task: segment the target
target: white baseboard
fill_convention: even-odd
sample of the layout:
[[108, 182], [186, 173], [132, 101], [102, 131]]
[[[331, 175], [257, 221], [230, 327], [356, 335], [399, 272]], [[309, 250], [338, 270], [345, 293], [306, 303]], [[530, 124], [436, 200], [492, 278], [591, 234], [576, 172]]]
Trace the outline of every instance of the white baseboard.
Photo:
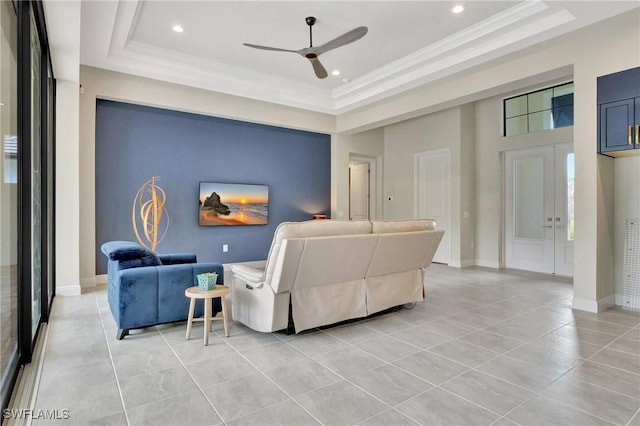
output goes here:
[[84, 278], [81, 278], [80, 281], [80, 286], [81, 288], [94, 287], [96, 286], [96, 277], [88, 277]]
[[477, 265], [476, 264], [474, 259], [466, 259], [468, 260], [463, 260], [459, 262], [460, 268], [465, 268], [473, 266]]
[[616, 292], [615, 297], [615, 305], [622, 306], [623, 304], [623, 296], [621, 294], [617, 294]]
[[107, 274], [103, 274], [99, 275], [96, 275], [95, 279], [96, 285], [106, 285], [108, 281], [108, 277]]
[[499, 269], [500, 265], [498, 261], [488, 260], [479, 259], [475, 259], [475, 265], [488, 268]]
[[81, 295], [81, 286], [79, 285], [72, 285], [68, 286], [56, 286], [56, 295], [59, 296], [77, 296]]
[[601, 312], [613, 306], [614, 306], [616, 299], [615, 295], [611, 295], [599, 300], [590, 300], [573, 297], [572, 308], [575, 309], [595, 313]]
[[601, 312], [606, 310], [614, 306], [615, 306], [615, 294], [613, 294], [605, 298], [598, 300], [598, 312]]

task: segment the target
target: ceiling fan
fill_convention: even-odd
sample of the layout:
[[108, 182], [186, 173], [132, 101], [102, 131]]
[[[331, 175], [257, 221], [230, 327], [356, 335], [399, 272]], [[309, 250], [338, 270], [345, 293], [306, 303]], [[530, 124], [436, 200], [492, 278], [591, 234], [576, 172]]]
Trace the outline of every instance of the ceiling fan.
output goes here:
[[312, 27], [317, 22], [316, 18], [311, 16], [304, 18], [309, 28], [310, 47], [297, 50], [294, 50], [243, 43], [246, 46], [258, 49], [276, 51], [297, 53], [306, 58], [310, 61], [313, 67], [315, 74], [319, 79], [323, 79], [327, 77], [327, 71], [318, 59], [319, 55], [328, 51], [345, 45], [353, 42], [363, 37], [368, 31], [367, 26], [360, 26], [330, 41], [319, 46], [313, 46], [312, 31]]

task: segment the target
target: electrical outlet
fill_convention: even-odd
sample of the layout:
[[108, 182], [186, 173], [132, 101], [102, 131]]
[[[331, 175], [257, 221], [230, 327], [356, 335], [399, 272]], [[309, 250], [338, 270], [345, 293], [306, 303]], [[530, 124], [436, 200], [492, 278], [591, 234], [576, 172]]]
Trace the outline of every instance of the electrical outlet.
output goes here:
[[229, 251], [229, 248], [227, 244], [223, 244], [222, 249], [223, 252], [225, 253]]

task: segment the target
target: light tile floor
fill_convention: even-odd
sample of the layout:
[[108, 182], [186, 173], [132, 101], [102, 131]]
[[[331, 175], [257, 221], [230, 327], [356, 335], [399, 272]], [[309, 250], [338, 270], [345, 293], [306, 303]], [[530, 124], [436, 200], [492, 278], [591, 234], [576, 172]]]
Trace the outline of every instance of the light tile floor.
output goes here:
[[231, 337], [225, 338], [220, 321], [215, 323], [209, 346], [203, 347], [201, 326], [194, 329], [191, 341], [185, 341], [186, 323], [157, 326], [134, 332], [121, 341], [116, 340], [116, 328], [108, 308], [105, 288], [76, 297], [55, 298], [36, 410], [69, 409], [69, 420], [33, 421], [37, 424], [144, 425], [490, 425], [564, 425], [611, 424], [640, 426], [640, 313], [616, 308], [596, 315], [571, 309], [572, 284], [545, 276], [471, 268], [462, 270], [434, 264], [427, 271], [427, 299], [412, 309], [402, 309], [355, 323], [288, 336], [282, 333], [257, 333], [235, 322], [230, 326]]

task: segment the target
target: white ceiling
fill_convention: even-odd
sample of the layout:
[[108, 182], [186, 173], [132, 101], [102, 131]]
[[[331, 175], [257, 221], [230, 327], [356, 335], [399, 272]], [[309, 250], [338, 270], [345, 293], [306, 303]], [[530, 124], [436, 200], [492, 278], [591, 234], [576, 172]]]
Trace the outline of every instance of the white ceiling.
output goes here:
[[[489, 61], [540, 42], [638, 7], [639, 1], [478, 1], [196, 1], [153, 1], [133, 0], [91, 1], [83, 0], [81, 8], [80, 60], [83, 64], [246, 97], [333, 114], [348, 111], [481, 63]], [[298, 50], [309, 45], [309, 32], [304, 17], [314, 16], [318, 19], [313, 29], [314, 46], [320, 45], [358, 26], [368, 26], [369, 32], [362, 39], [323, 54], [319, 58], [330, 74], [325, 80], [316, 79], [309, 61], [295, 53], [257, 50], [242, 45], [248, 43]], [[451, 7], [458, 3], [464, 4], [467, 10], [457, 15], [451, 13]], [[176, 23], [184, 27], [183, 34], [171, 30]], [[331, 76], [333, 69], [340, 70], [341, 76]]]

